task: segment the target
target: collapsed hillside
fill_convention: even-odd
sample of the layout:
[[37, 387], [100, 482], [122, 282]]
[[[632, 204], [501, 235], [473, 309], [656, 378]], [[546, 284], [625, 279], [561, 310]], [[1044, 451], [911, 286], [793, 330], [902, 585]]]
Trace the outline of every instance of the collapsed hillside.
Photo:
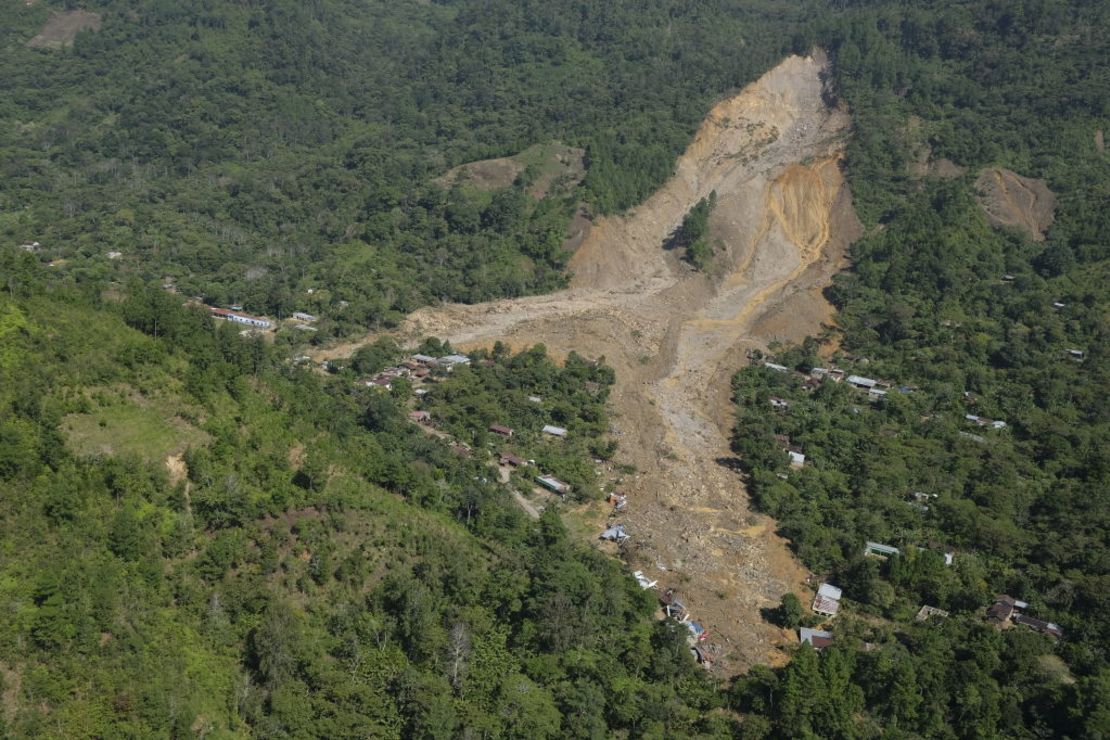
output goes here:
[[[849, 121], [844, 111], [828, 108], [821, 93], [826, 61], [819, 55], [789, 58], [710, 112], [664, 187], [628, 215], [598, 219], [573, 258], [571, 288], [552, 295], [466, 306], [457, 304], [419, 310], [409, 317], [401, 333], [410, 338], [435, 335], [467, 348], [503, 341], [514, 346], [541, 342], [557, 355], [572, 351], [604, 359], [618, 371], [613, 395], [615, 432], [622, 445], [616, 462], [634, 465], [638, 473], [621, 484], [631, 503], [623, 520], [632, 536], [625, 558], [664, 584], [679, 589], [700, 621], [714, 634], [732, 668], [780, 660], [776, 646], [787, 638], [761, 618], [759, 610], [775, 604], [784, 592], [803, 590], [806, 573], [774, 531], [774, 523], [750, 510], [741, 480], [728, 466], [728, 379], [743, 364], [746, 350], [819, 332], [832, 313], [819, 293], [842, 263], [846, 245], [860, 233], [838, 163]], [[717, 258], [721, 275], [714, 279], [691, 271], [661, 246], [694, 204], [714, 191], [718, 200], [709, 223], [711, 238], [723, 247]], [[350, 344], [320, 357], [351, 353]]]

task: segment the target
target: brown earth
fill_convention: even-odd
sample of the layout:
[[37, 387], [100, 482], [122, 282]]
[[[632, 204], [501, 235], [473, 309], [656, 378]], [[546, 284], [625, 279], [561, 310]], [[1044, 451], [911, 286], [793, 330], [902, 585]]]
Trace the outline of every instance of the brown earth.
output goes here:
[[1024, 177], [1004, 168], [989, 168], [984, 170], [976, 181], [976, 186], [979, 192], [979, 201], [987, 216], [989, 222], [996, 227], [1016, 228], [1035, 241], [1043, 241], [1047, 230], [1054, 220], [1055, 197], [1042, 180]]
[[52, 13], [41, 31], [27, 42], [27, 46], [35, 48], [46, 48], [57, 49], [71, 44], [79, 31], [86, 30], [99, 30], [102, 22], [101, 16], [97, 13], [81, 10]]
[[[826, 107], [822, 93], [826, 60], [819, 55], [788, 58], [746, 89], [714, 107], [677, 163], [673, 178], [631, 214], [597, 219], [571, 260], [572, 286], [556, 294], [472, 305], [429, 307], [411, 314], [400, 334], [407, 340], [435, 334], [464, 349], [501, 340], [514, 347], [543, 342], [555, 357], [572, 351], [606, 360], [618, 373], [612, 396], [613, 433], [621, 443], [616, 462], [636, 466], [620, 487], [629, 497], [629, 510], [620, 517], [632, 536], [622, 552], [626, 561], [666, 587], [674, 587], [723, 653], [724, 670], [739, 670], [757, 663], [781, 663], [786, 636], [760, 616], [789, 590], [804, 594], [807, 575], [770, 519], [752, 511], [741, 479], [733, 469], [728, 437], [732, 421], [729, 384], [732, 375], [745, 364], [745, 350], [819, 333], [833, 314], [820, 292], [843, 265], [846, 246], [861, 233], [838, 163], [850, 122], [846, 112]], [[693, 205], [715, 190], [719, 199], [710, 219], [710, 237], [722, 246], [712, 278], [691, 270], [661, 246]], [[317, 360], [351, 354], [356, 343], [317, 353]]]

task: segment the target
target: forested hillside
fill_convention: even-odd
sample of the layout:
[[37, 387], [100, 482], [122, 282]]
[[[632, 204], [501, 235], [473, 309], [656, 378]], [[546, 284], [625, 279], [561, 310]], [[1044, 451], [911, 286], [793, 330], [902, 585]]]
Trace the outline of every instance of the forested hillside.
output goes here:
[[[739, 416], [733, 441], [757, 504], [776, 518], [806, 564], [843, 589], [850, 609], [829, 623], [839, 646], [816, 657], [806, 648], [783, 675], [753, 676], [735, 687], [743, 706], [771, 715], [776, 733], [854, 736], [867, 731], [845, 708], [866, 709], [870, 730], [902, 728], [929, 736], [1103, 736], [1110, 731], [1108, 649], [1102, 618], [1108, 606], [1107, 530], [1110, 525], [1108, 312], [1110, 308], [1110, 164], [1100, 144], [1110, 113], [1106, 40], [1089, 30], [1107, 25], [1107, 8], [1099, 4], [971, 2], [918, 8], [871, 7], [826, 20], [815, 32], [837, 56], [837, 92], [852, 110], [857, 125], [846, 165], [858, 208], [871, 229], [852, 249], [853, 265], [829, 291], [839, 311], [838, 346], [781, 348], [777, 358], [791, 373], [753, 366], [733, 381]], [[986, 166], [1004, 166], [1045, 181], [1056, 196], [1056, 215], [1043, 243], [1033, 234], [991, 228], [978, 201], [977, 174]], [[999, 593], [1027, 602], [1026, 613], [1062, 628], [1059, 640], [1017, 624], [1001, 632], [983, 619]], [[890, 384], [870, 393], [812, 368], [833, 368]], [[864, 556], [868, 540], [899, 549], [889, 559]], [[913, 620], [922, 604], [942, 609], [949, 617]], [[791, 470], [787, 449], [806, 455], [805, 466]], [[790, 701], [791, 691], [817, 698]]]
[[[449, 737], [462, 731], [500, 737], [592, 736], [615, 730], [670, 736], [724, 731], [726, 718], [704, 714], [724, 700], [687, 652], [681, 625], [652, 621], [653, 602], [615, 562], [569, 537], [554, 511], [533, 523], [490, 481], [484, 448], [465, 458], [406, 418], [409, 387], [387, 392], [355, 387], [347, 380], [278, 364], [270, 349], [138, 285], [119, 303], [34, 286], [35, 265], [13, 266], [8, 255], [3, 273], [22, 269], [23, 281], [2, 306], [0, 372], [0, 527], [6, 555], [0, 565], [0, 590], [6, 611], [0, 638], [4, 735], [67, 738], [125, 736]], [[580, 371], [555, 367], [540, 350], [497, 359], [496, 373], [526, 383], [552, 406], [571, 405]], [[105, 433], [121, 417], [144, 422], [153, 432], [135, 440]], [[459, 407], [483, 402], [479, 393], [453, 388]], [[108, 445], [99, 455], [81, 455], [73, 451], [91, 443]]]
[[[1110, 128], [1106, 3], [1061, 0], [893, 2], [396, 0], [0, 2], [0, 605], [0, 735], [19, 737], [1110, 737], [1110, 673], [1107, 638], [1110, 415], [1106, 350], [1110, 245], [1110, 168], [1102, 138]], [[811, 44], [826, 48], [834, 61], [830, 92], [855, 120], [844, 166], [866, 231], [829, 294], [840, 312], [830, 336], [772, 350], [787, 372], [753, 366], [735, 377], [735, 452], [756, 505], [775, 517], [804, 564], [845, 591], [829, 647], [791, 649], [787, 666], [713, 680], [690, 657], [683, 626], [654, 618], [657, 604], [619, 565], [569, 534], [554, 506], [534, 522], [492, 475], [493, 456], [508, 448], [571, 483], [582, 499], [598, 494], [593, 459], [613, 455], [605, 404], [613, 370], [575, 354], [559, 366], [541, 348], [483, 353], [417, 398], [403, 381], [386, 392], [362, 381], [401, 356], [387, 341], [369, 347], [330, 375], [288, 362], [288, 349], [244, 336], [184, 302], [190, 296], [281, 317], [299, 309], [321, 314], [316, 341], [394, 322], [423, 303], [539, 293], [564, 284], [566, 224], [580, 206], [601, 214], [635, 206], [663, 180], [712, 101]], [[501, 190], [437, 184], [450, 167], [557, 141], [586, 150], [583, 184], [536, 199], [527, 170]], [[1044, 180], [1057, 205], [1043, 241], [989, 225], [975, 182], [985, 166]], [[1012, 595], [1063, 636], [1014, 624], [1002, 631], [983, 619], [998, 594]], [[707, 199], [679, 230], [694, 264], [708, 260]], [[893, 383], [883, 396], [806, 375], [831, 366]], [[791, 628], [822, 623], [793, 597], [770, 617]], [[50, 14], [81, 7], [84, 29], [66, 46]], [[885, 560], [863, 556], [866, 540], [899, 548]], [[553, 422], [569, 429], [567, 440], [547, 440], [538, 429]], [[915, 622], [922, 604], [948, 613]], [[790, 467], [789, 448], [806, 454], [802, 467]], [[511, 445], [491, 425], [512, 426]]]
[[[304, 309], [327, 317], [320, 336], [391, 324], [408, 311], [434, 300], [474, 301], [548, 290], [561, 285], [566, 227], [580, 197], [596, 212], [619, 210], [639, 202], [662, 182], [713, 98], [756, 77], [778, 59], [787, 7], [764, 11], [762, 2], [495, 2], [475, 0], [435, 3], [272, 0], [256, 4], [107, 0], [85, 3], [103, 17], [100, 30], [80, 32], [69, 49], [25, 47], [61, 3], [2, 0], [0, 114], [9, 123], [0, 134], [0, 240], [42, 243], [42, 260], [67, 259], [59, 268], [82, 280], [133, 274], [150, 281], [173, 277], [182, 293], [277, 316]], [[526, 181], [494, 194], [463, 187], [444, 191], [432, 181], [459, 162], [510, 155], [553, 139], [587, 149], [588, 173], [580, 190], [536, 203], [524, 195]]]

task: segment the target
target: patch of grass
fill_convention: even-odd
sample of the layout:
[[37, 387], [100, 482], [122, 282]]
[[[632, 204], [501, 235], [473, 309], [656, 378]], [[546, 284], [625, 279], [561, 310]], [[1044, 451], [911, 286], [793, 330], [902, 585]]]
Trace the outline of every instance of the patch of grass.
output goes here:
[[137, 456], [147, 461], [156, 462], [187, 447], [206, 444], [209, 438], [207, 434], [193, 426], [179, 416], [177, 405], [168, 400], [135, 402], [130, 400], [99, 407], [88, 413], [70, 414], [62, 419], [61, 430], [71, 451], [82, 456], [127, 454]]

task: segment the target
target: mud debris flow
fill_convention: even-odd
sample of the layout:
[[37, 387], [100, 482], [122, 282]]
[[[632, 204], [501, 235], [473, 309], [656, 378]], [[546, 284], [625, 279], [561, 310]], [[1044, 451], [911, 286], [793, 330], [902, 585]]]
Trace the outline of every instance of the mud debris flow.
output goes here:
[[[724, 663], [729, 670], [783, 660], [776, 646], [788, 638], [761, 618], [759, 609], [776, 605], [783, 592], [804, 592], [806, 574], [768, 519], [751, 511], [741, 478], [722, 461], [729, 457], [729, 382], [750, 349], [818, 333], [833, 314], [820, 292], [843, 263], [845, 248], [861, 231], [838, 165], [849, 124], [847, 112], [829, 107], [822, 93], [826, 59], [816, 56], [789, 58], [738, 94], [715, 106], [676, 165], [674, 177], [630, 215], [598, 219], [571, 260], [571, 287], [556, 294], [467, 306], [451, 305], [421, 309], [410, 316], [400, 333], [407, 338], [436, 335], [467, 349], [501, 340], [514, 347], [543, 342], [556, 357], [572, 351], [604, 359], [617, 370], [612, 412], [621, 448], [617, 462], [634, 464], [639, 472], [622, 485], [631, 505], [621, 520], [633, 535], [624, 554], [630, 565], [681, 591], [687, 604], [725, 652]], [[710, 220], [710, 240], [722, 245], [714, 278], [691, 271], [661, 246], [690, 208], [715, 190], [718, 202]], [[355, 345], [347, 345], [318, 358], [352, 353]]]

